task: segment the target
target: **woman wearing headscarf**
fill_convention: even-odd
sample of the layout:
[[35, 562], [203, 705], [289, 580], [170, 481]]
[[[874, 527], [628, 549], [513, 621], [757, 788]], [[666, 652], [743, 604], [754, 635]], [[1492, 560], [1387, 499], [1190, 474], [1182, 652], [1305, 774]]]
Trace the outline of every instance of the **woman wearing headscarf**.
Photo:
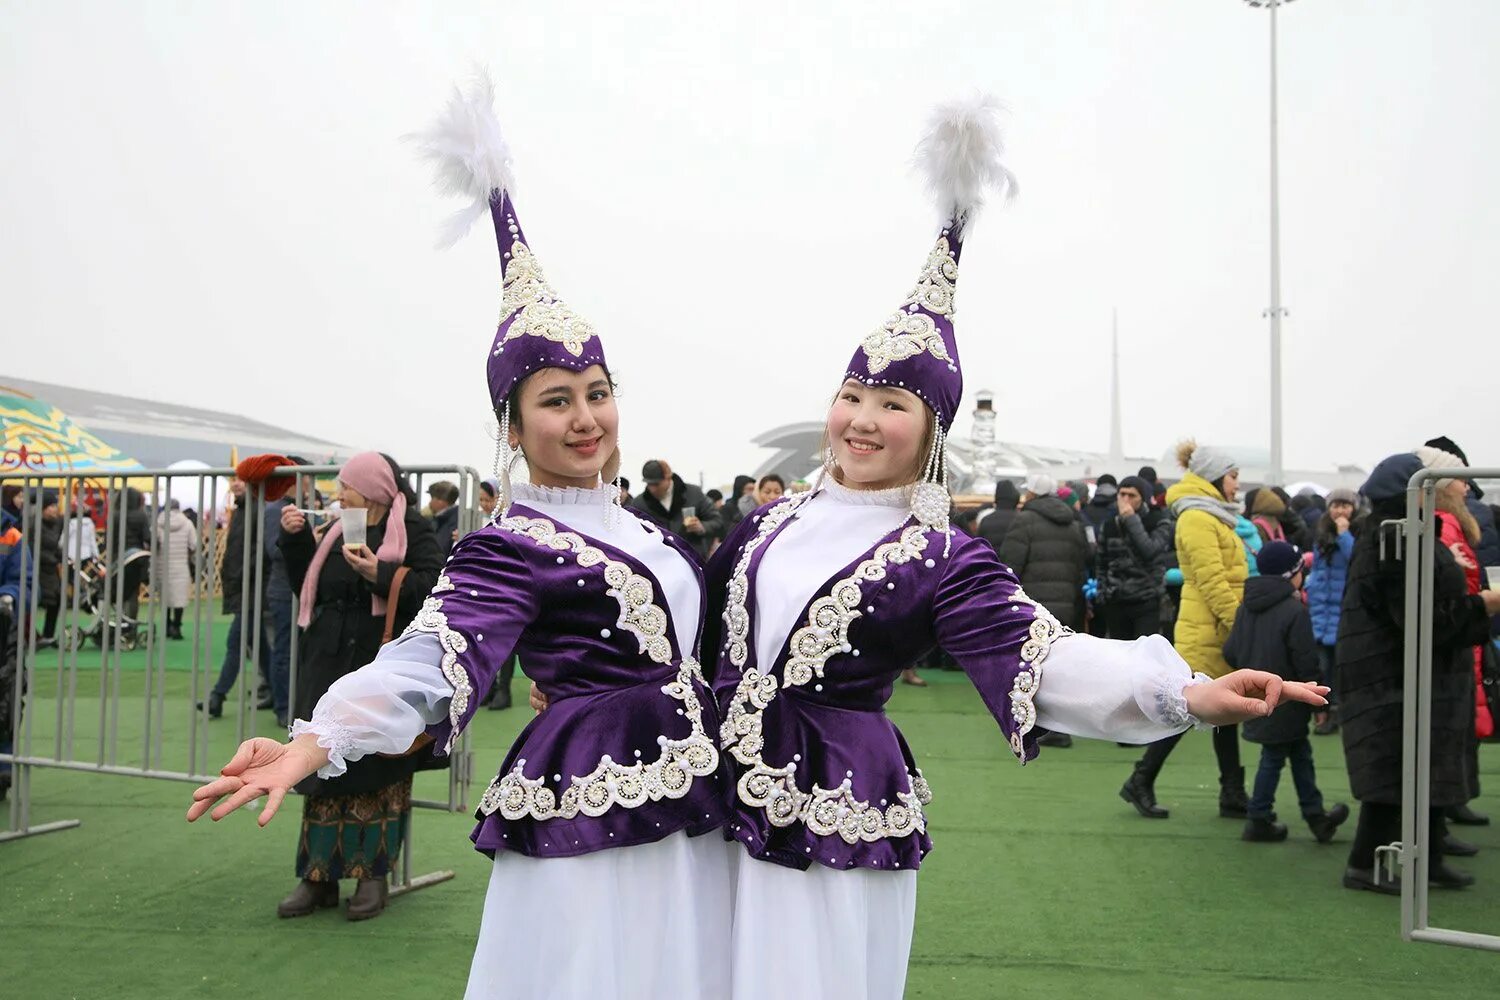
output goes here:
[[[316, 703], [336, 681], [373, 660], [381, 646], [395, 575], [404, 567], [406, 571], [396, 594], [394, 629], [401, 630], [416, 616], [442, 565], [436, 538], [398, 464], [379, 452], [365, 452], [352, 457], [339, 471], [341, 510], [366, 510], [367, 533], [364, 545], [353, 549], [344, 544], [342, 521], [333, 521], [319, 536], [309, 530], [305, 515], [293, 505], [282, 510], [280, 543], [292, 587], [300, 594], [298, 626], [301, 630], [296, 686], [291, 705], [295, 718], [310, 718]], [[299, 787], [305, 793], [296, 862], [299, 885], [277, 908], [282, 917], [302, 916], [337, 903], [339, 879], [357, 880], [346, 915], [355, 920], [378, 916], [386, 903], [388, 874], [396, 862], [410, 808], [411, 782], [419, 758], [370, 756], [349, 765], [343, 776], [329, 779], [310, 778]]]

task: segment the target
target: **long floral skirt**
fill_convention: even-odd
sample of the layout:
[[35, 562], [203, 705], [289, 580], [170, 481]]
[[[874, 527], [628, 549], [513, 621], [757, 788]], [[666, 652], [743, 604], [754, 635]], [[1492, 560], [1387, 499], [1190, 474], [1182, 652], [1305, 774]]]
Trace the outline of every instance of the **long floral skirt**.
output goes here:
[[308, 796], [304, 798], [302, 825], [298, 845], [296, 869], [299, 878], [319, 882], [347, 879], [384, 879], [395, 864], [410, 816], [412, 779], [408, 777], [373, 792], [347, 796]]

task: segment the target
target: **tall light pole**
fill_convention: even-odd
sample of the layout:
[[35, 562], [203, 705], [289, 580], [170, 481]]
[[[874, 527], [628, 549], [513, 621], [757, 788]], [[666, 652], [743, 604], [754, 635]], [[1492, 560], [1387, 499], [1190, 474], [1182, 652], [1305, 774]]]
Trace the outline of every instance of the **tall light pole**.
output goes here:
[[1270, 28], [1270, 263], [1270, 304], [1263, 314], [1270, 320], [1271, 352], [1271, 428], [1269, 482], [1284, 486], [1282, 438], [1282, 389], [1281, 322], [1286, 313], [1281, 301], [1280, 263], [1278, 117], [1277, 56], [1277, 9], [1292, 0], [1243, 0], [1253, 8], [1269, 8]]

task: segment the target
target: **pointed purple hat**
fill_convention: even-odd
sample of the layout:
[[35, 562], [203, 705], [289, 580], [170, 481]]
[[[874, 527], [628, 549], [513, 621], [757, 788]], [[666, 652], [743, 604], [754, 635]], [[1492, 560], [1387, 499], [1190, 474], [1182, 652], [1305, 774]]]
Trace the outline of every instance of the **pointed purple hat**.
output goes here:
[[952, 427], [962, 395], [963, 380], [954, 328], [954, 297], [963, 237], [991, 188], [1007, 200], [1016, 190], [1015, 178], [1003, 164], [1004, 146], [999, 120], [1000, 106], [991, 96], [980, 95], [938, 106], [916, 151], [916, 162], [945, 222], [913, 287], [896, 311], [877, 329], [865, 337], [851, 359], [845, 377], [873, 386], [894, 386], [915, 393], [935, 413], [945, 434]]
[[547, 279], [520, 226], [511, 196], [514, 187], [509, 148], [493, 109], [495, 88], [487, 76], [479, 75], [466, 92], [456, 89], [438, 122], [414, 137], [424, 158], [434, 163], [437, 185], [443, 192], [471, 197], [473, 203], [446, 222], [440, 247], [455, 244], [487, 210], [493, 219], [502, 265], [502, 305], [499, 325], [487, 358], [488, 387], [493, 407], [500, 411], [519, 382], [537, 370], [554, 367], [580, 372], [596, 364], [607, 367], [602, 344], [592, 325], [561, 300]]

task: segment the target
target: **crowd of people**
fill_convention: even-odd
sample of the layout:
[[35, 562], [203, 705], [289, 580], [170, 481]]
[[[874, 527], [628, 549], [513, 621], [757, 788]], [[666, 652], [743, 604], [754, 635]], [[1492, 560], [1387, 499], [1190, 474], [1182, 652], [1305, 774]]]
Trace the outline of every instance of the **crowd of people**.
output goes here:
[[[491, 218], [501, 256], [503, 309], [485, 364], [490, 403], [499, 426], [494, 478], [479, 493], [489, 524], [458, 538], [457, 491], [433, 484], [425, 517], [400, 465], [376, 451], [354, 455], [339, 472], [341, 517], [321, 523], [269, 485], [285, 457], [259, 456], [238, 474], [267, 497], [266, 518], [231, 516], [226, 555], [263, 546], [284, 590], [230, 562], [223, 573], [265, 592], [271, 620], [269, 703], [291, 723], [288, 741], [251, 738], [193, 798], [186, 819], [221, 818], [264, 796], [263, 826], [293, 790], [304, 792], [292, 890], [276, 912], [298, 918], [338, 905], [340, 879], [356, 883], [344, 915], [358, 921], [381, 914], [410, 810], [413, 771], [443, 766], [482, 703], [504, 708], [517, 656], [531, 681], [535, 718], [519, 733], [481, 798], [471, 839], [492, 863], [467, 996], [900, 997], [905, 986], [932, 788], [885, 706], [897, 682], [938, 648], [966, 672], [1017, 762], [1080, 737], [1147, 746], [1120, 794], [1144, 816], [1164, 820], [1154, 781], [1185, 732], [1210, 728], [1220, 771], [1219, 813], [1245, 821], [1246, 840], [1284, 840], [1274, 807], [1279, 773], [1290, 763], [1302, 813], [1318, 841], [1331, 841], [1349, 809], [1322, 800], [1308, 730], [1342, 731], [1360, 817], [1343, 884], [1387, 893], [1373, 860], [1399, 813], [1402, 548], [1377, 544], [1412, 472], [1426, 465], [1461, 469], [1463, 454], [1445, 438], [1380, 463], [1358, 496], [1295, 497], [1264, 487], [1239, 504], [1239, 461], [1221, 450], [1187, 441], [1177, 452], [1183, 474], [1168, 486], [1149, 468], [1123, 480], [1060, 484], [1041, 473], [997, 487], [992, 509], [954, 512], [944, 450], [964, 389], [952, 306], [962, 243], [987, 192], [1010, 192], [994, 103], [981, 97], [938, 108], [917, 157], [943, 221], [916, 282], [880, 330], [859, 340], [827, 413], [822, 464], [810, 485], [740, 476], [725, 496], [690, 485], [660, 457], [644, 463], [638, 495], [620, 479], [619, 408], [601, 337], [548, 283], [515, 215], [510, 153], [481, 79], [417, 139], [445, 186], [475, 200], [459, 221]], [[1463, 852], [1442, 821], [1476, 822], [1478, 724], [1500, 595], [1483, 587], [1484, 518], [1457, 477], [1439, 488], [1446, 546], [1438, 552], [1434, 745], [1435, 885], [1472, 883], [1442, 859]], [[224, 594], [234, 619], [224, 672], [202, 709], [217, 715], [239, 668], [242, 592]], [[282, 627], [302, 637], [296, 690], [276, 681]], [[1253, 796], [1246, 794], [1237, 723], [1263, 748]], [[1317, 581], [1319, 625], [1300, 595], [1305, 573]]]
[[[1280, 842], [1289, 835], [1273, 807], [1283, 765], [1290, 762], [1301, 814], [1316, 839], [1326, 843], [1349, 814], [1346, 804], [1326, 806], [1315, 782], [1311, 735], [1343, 734], [1350, 784], [1362, 810], [1344, 881], [1350, 887], [1398, 894], [1399, 883], [1375, 878], [1375, 848], [1399, 838], [1405, 547], [1378, 545], [1382, 523], [1404, 517], [1407, 479], [1420, 467], [1463, 469], [1468, 457], [1454, 441], [1442, 436], [1381, 463], [1359, 492], [1341, 487], [1324, 495], [1308, 487], [1295, 496], [1274, 485], [1250, 489], [1239, 503], [1239, 467], [1233, 456], [1188, 442], [1179, 451], [1182, 477], [1168, 486], [1151, 466], [1125, 477], [1061, 483], [1044, 474], [997, 484], [994, 506], [979, 512], [974, 529], [1019, 577], [1027, 592], [1068, 626], [1118, 640], [1164, 634], [1193, 668], [1217, 677], [1235, 667], [1257, 666], [1291, 679], [1319, 680], [1331, 689], [1329, 707], [1316, 713], [1304, 705], [1284, 705], [1269, 719], [1215, 729], [1213, 740], [1220, 780], [1219, 815], [1244, 821], [1244, 840]], [[1439, 481], [1436, 515], [1440, 537], [1435, 620], [1434, 839], [1440, 850], [1429, 872], [1435, 886], [1464, 887], [1473, 881], [1441, 858], [1473, 855], [1478, 849], [1450, 833], [1448, 824], [1486, 825], [1488, 818], [1470, 805], [1478, 795], [1477, 744], [1494, 736], [1500, 679], [1494, 636], [1500, 636], [1499, 604], [1485, 568], [1500, 576], [1499, 507], [1487, 505], [1479, 485], [1455, 477]], [[1122, 788], [1121, 796], [1146, 818], [1168, 818], [1155, 793], [1156, 779], [1181, 733], [1149, 745]], [[1248, 792], [1239, 736], [1261, 747], [1259, 765]], [[1041, 744], [1066, 748], [1072, 737], [1049, 732]]]

